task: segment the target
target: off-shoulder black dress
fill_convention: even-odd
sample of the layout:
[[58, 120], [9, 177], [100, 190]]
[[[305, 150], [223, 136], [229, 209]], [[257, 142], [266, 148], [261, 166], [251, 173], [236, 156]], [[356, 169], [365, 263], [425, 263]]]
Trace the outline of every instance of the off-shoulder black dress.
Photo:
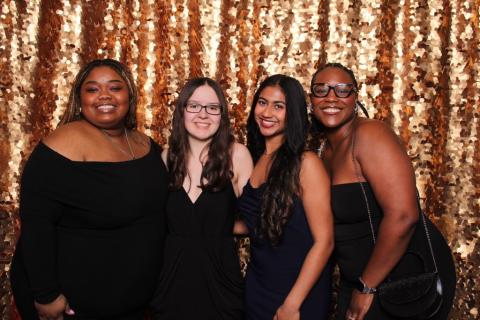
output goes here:
[[69, 160], [40, 142], [29, 158], [22, 176], [20, 209], [21, 235], [16, 248], [11, 273], [11, 282], [15, 300], [23, 319], [37, 319], [32, 299], [40, 303], [50, 303], [62, 292], [76, 314], [75, 319], [141, 319], [154, 291], [157, 277], [162, 264], [164, 240], [164, 208], [167, 192], [167, 172], [160, 155], [161, 149], [152, 140], [148, 154], [135, 160], [120, 162], [85, 162]]

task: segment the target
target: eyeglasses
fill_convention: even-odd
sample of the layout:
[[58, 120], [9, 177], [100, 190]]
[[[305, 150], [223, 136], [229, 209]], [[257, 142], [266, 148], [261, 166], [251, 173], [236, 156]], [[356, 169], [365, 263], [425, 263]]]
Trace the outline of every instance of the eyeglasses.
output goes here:
[[206, 112], [211, 115], [220, 115], [222, 110], [222, 109], [221, 105], [215, 104], [211, 104], [203, 105], [196, 103], [190, 103], [192, 104], [188, 104], [185, 106], [185, 110], [190, 113], [200, 113], [203, 108]]
[[351, 83], [339, 83], [333, 86], [323, 83], [314, 83], [311, 88], [311, 92], [315, 97], [322, 98], [328, 96], [329, 92], [333, 89], [336, 97], [341, 98], [345, 98], [349, 97], [352, 93], [357, 91]]

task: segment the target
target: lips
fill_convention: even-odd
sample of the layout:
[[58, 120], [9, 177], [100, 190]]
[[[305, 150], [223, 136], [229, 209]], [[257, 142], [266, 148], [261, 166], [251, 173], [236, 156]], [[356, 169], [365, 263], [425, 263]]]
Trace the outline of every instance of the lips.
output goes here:
[[330, 106], [330, 107], [321, 108], [321, 111], [326, 114], [329, 115], [335, 115], [342, 111], [342, 109], [335, 107]]
[[210, 123], [195, 122], [195, 124], [197, 127], [204, 128], [208, 128], [210, 125]]
[[278, 123], [278, 121], [272, 120], [270, 120], [259, 118], [259, 123], [261, 127], [266, 128], [270, 128], [274, 126]]
[[115, 111], [116, 106], [110, 104], [107, 104], [103, 105], [97, 106], [97, 110], [104, 113], [108, 113], [113, 111], [114, 109]]

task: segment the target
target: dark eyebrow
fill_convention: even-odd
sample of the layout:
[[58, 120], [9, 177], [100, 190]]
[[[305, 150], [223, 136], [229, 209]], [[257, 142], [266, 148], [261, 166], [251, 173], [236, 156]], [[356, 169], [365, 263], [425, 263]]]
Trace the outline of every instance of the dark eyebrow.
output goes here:
[[[115, 79], [111, 80], [109, 80], [108, 83], [123, 83], [123, 81]], [[99, 82], [92, 80], [88, 80], [90, 81], [87, 81], [83, 84], [95, 84]]]
[[[280, 103], [286, 105], [286, 102], [279, 100], [278, 101], [274, 101], [272, 102], [277, 104]], [[261, 96], [260, 95], [259, 100], [261, 99], [266, 101], [268, 102], [270, 101], [265, 98]]]

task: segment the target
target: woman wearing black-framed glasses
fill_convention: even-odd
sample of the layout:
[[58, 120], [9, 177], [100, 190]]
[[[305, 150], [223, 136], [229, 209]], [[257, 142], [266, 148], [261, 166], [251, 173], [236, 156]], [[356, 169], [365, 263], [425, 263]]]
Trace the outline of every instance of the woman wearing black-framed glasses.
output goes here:
[[[320, 146], [319, 155], [324, 161], [332, 183], [331, 200], [335, 221], [335, 245], [334, 258], [339, 267], [341, 278], [337, 306], [337, 319], [359, 320], [366, 319], [374, 320], [407, 319], [446, 319], [452, 304], [455, 286], [455, 270], [450, 251], [441, 234], [429, 220], [425, 220], [427, 225], [442, 284], [442, 302], [417, 317], [401, 317], [401, 313], [423, 311], [421, 305], [414, 310], [404, 310], [395, 313], [381, 305], [376, 289], [388, 279], [423, 273], [426, 267], [432, 271], [432, 262], [425, 231], [418, 211], [414, 172], [408, 155], [393, 131], [381, 121], [362, 118], [357, 115], [358, 106], [367, 114], [365, 109], [358, 101], [358, 86], [352, 71], [337, 62], [321, 66], [312, 77], [311, 96], [314, 133]], [[428, 265], [422, 263], [421, 256]]]
[[249, 177], [253, 166], [247, 147], [235, 142], [231, 132], [226, 99], [218, 83], [211, 79], [202, 77], [189, 80], [179, 94], [172, 121], [172, 131], [169, 140], [169, 147], [161, 154], [169, 172], [169, 193], [166, 206], [167, 226], [168, 230], [165, 251], [165, 260], [158, 284], [158, 289], [152, 302], [155, 319], [225, 319], [238, 320], [243, 319], [243, 281], [240, 271], [239, 261], [233, 236], [234, 217], [236, 201]]

